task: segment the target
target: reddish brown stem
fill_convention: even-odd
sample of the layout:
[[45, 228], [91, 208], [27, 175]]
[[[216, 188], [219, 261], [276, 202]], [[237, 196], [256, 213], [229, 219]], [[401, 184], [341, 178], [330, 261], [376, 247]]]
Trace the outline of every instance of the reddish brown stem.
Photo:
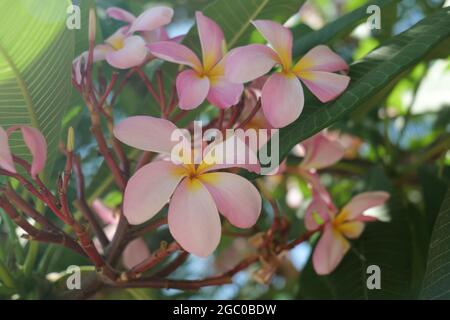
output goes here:
[[80, 246], [70, 237], [61, 231], [58, 233], [48, 232], [37, 229], [33, 226], [17, 212], [15, 208], [7, 201], [5, 197], [0, 197], [0, 206], [11, 219], [15, 223], [20, 227], [26, 232], [28, 233], [27, 240], [35, 240], [43, 242], [58, 244], [62, 245], [84, 256], [86, 255]]
[[75, 156], [73, 161], [74, 165], [74, 170], [76, 178], [77, 184], [77, 196], [78, 200], [74, 202], [76, 207], [80, 210], [84, 217], [90, 224], [99, 241], [104, 248], [109, 245], [109, 241], [104, 232], [102, 227], [89, 206], [85, 198], [84, 187], [84, 177], [81, 166], [80, 159], [78, 156]]
[[164, 88], [164, 84], [161, 70], [158, 70], [156, 73], [156, 78], [158, 83], [159, 95], [160, 105], [162, 118], [167, 118], [167, 111], [165, 96]]
[[180, 248], [179, 243], [173, 242], [165, 248], [160, 248], [155, 252], [148, 258], [141, 263], [137, 265], [128, 272], [126, 274], [125, 279], [133, 279], [139, 277], [143, 273], [162, 261], [164, 259], [171, 254], [179, 250]]
[[164, 278], [168, 276], [174, 272], [188, 259], [189, 255], [189, 253], [185, 251], [181, 252], [180, 252], [178, 256], [171, 262], [161, 270], [154, 275], [155, 278]]
[[57, 226], [56, 226], [49, 220], [44, 216], [37, 211], [26, 201], [19, 196], [15, 191], [10, 188], [6, 188], [3, 192], [14, 205], [25, 214], [33, 219], [43, 227], [50, 231], [54, 232], [58, 232], [60, 231]]
[[239, 125], [238, 128], [242, 129], [243, 128], [251, 121], [260, 109], [261, 107], [261, 100], [259, 99], [254, 107], [250, 113], [247, 117], [247, 118], [242, 121]]
[[156, 92], [151, 82], [145, 74], [140, 68], [135, 68], [135, 70], [141, 78], [145, 85], [147, 89], [147, 90], [159, 104], [161, 107], [163, 104], [160, 98]]

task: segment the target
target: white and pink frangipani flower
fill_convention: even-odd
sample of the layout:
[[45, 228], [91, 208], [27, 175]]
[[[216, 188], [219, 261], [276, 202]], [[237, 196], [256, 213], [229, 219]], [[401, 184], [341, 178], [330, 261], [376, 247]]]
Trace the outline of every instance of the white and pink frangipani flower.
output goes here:
[[331, 273], [338, 265], [350, 248], [350, 243], [347, 239], [356, 239], [362, 234], [366, 222], [371, 222], [377, 219], [364, 213], [369, 209], [384, 205], [389, 198], [389, 193], [379, 191], [377, 192], [365, 192], [357, 195], [350, 200], [339, 212], [331, 206], [319, 195], [315, 196], [307, 210], [305, 216], [305, 225], [308, 230], [316, 230], [322, 225], [322, 234], [314, 250], [312, 260], [315, 271], [320, 275], [325, 275]]
[[206, 99], [212, 104], [219, 108], [224, 109], [236, 104], [243, 92], [243, 85], [229, 82], [224, 75], [224, 47], [225, 41], [223, 33], [219, 26], [212, 20], [201, 13], [197, 11], [196, 18], [198, 31], [202, 49], [202, 60], [201, 62], [194, 52], [185, 46], [177, 43], [165, 41], [152, 43], [147, 46], [152, 54], [157, 57], [164, 60], [188, 66], [192, 68], [181, 72], [177, 77], [176, 81], [176, 85], [179, 98], [179, 105], [181, 109], [190, 110], [196, 108]]
[[[105, 60], [112, 66], [119, 69], [125, 69], [138, 66], [145, 62], [148, 56], [148, 51], [145, 44], [154, 41], [167, 40], [167, 35], [163, 27], [171, 22], [174, 13], [172, 8], [165, 6], [155, 6], [147, 10], [137, 17], [126, 11], [119, 8], [114, 7], [107, 9], [107, 14], [115, 19], [129, 23], [129, 24], [118, 29], [115, 33], [105, 40], [105, 43], [94, 47], [93, 58], [94, 62]], [[82, 79], [81, 71], [85, 65], [88, 56], [88, 52], [84, 52], [73, 61], [74, 80], [80, 85]], [[141, 35], [134, 35], [137, 31]]]
[[345, 61], [326, 46], [320, 45], [313, 48], [294, 65], [292, 61], [293, 36], [289, 29], [275, 22], [267, 20], [257, 20], [252, 23], [269, 43], [271, 48], [264, 45], [254, 44], [233, 49], [228, 55], [225, 65], [225, 75], [232, 82], [243, 83], [253, 80], [269, 72], [275, 65], [279, 65], [281, 70], [271, 75], [263, 87], [262, 96], [262, 107], [266, 117], [273, 127], [278, 128], [284, 127], [296, 120], [302, 112], [304, 104], [304, 94], [299, 78], [319, 100], [323, 102], [331, 101], [341, 94], [347, 87], [350, 80], [349, 76], [333, 73], [340, 71], [348, 71], [348, 66]]
[[14, 131], [19, 130], [21, 131], [24, 141], [32, 156], [33, 160], [31, 166], [31, 176], [34, 178], [44, 169], [47, 158], [47, 144], [45, 138], [38, 129], [28, 126], [15, 126], [8, 128], [6, 131], [0, 126], [0, 168], [16, 174], [16, 171], [8, 141], [9, 137]]
[[[234, 167], [240, 167], [250, 170], [257, 170], [254, 165], [242, 164], [222, 164], [214, 162], [205, 162], [204, 159], [215, 159], [213, 152], [221, 149], [229, 140], [225, 140], [214, 147], [205, 149], [203, 161], [197, 165], [188, 160], [176, 164], [170, 161], [163, 160], [152, 162], [138, 170], [131, 178], [126, 186], [123, 209], [129, 223], [135, 225], [140, 224], [150, 219], [158, 213], [169, 200], [168, 220], [169, 230], [176, 241], [187, 251], [197, 256], [206, 257], [214, 251], [220, 241], [221, 233], [221, 224], [218, 212], [225, 216], [232, 225], [241, 228], [250, 228], [255, 224], [260, 214], [262, 200], [256, 188], [247, 180], [238, 175], [225, 172], [216, 172], [219, 170]], [[171, 136], [177, 128], [171, 121], [145, 116], [134, 116], [124, 120], [115, 127], [114, 134], [120, 141], [138, 149], [170, 155], [178, 142], [171, 140]], [[241, 148], [248, 148], [243, 142]]]
[[[122, 254], [122, 264], [128, 269], [132, 268], [148, 258], [150, 254], [148, 247], [143, 238], [136, 238], [129, 242]], [[105, 205], [101, 200], [97, 199], [92, 204], [93, 210], [105, 225], [104, 230], [106, 237], [111, 241], [116, 233], [119, 222], [119, 216], [115, 214], [113, 210]], [[94, 244], [101, 254], [103, 252], [102, 247], [98, 239], [94, 238]]]

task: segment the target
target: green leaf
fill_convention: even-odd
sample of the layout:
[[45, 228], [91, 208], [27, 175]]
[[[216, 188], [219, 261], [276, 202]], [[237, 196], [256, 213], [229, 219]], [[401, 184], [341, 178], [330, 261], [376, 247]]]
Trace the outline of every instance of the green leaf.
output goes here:
[[[368, 18], [367, 8], [371, 5], [378, 5], [381, 9], [385, 9], [395, 6], [398, 1], [396, 0], [379, 0], [375, 1], [371, 1], [357, 9], [346, 14], [332, 22], [329, 23], [319, 30], [307, 33], [307, 34], [301, 37], [295, 38], [293, 48], [294, 54], [295, 56], [302, 55], [315, 46], [322, 44], [326, 44], [331, 42], [335, 39], [341, 39], [348, 34], [359, 24]], [[293, 30], [295, 35], [295, 27]]]
[[421, 297], [425, 299], [450, 299], [450, 244], [449, 240], [450, 228], [450, 187], [441, 206], [441, 209], [436, 221], [432, 235], [429, 249], [427, 266], [422, 290]]
[[352, 64], [350, 70], [351, 83], [346, 91], [337, 99], [326, 104], [321, 104], [311, 101], [306, 101], [304, 110], [299, 119], [289, 126], [280, 130], [280, 138], [283, 142], [280, 146], [280, 160], [284, 159], [293, 147], [298, 143], [320, 131], [353, 112], [364, 112], [381, 101], [391, 89], [393, 85], [399, 81], [403, 74], [431, 54], [435, 48], [450, 37], [450, 29], [449, 8], [445, 8], [431, 16], [424, 19], [408, 30], [396, 36], [373, 51], [363, 59]]
[[[29, 125], [40, 129], [46, 137], [49, 147], [49, 160], [46, 168], [52, 168], [52, 162], [55, 157], [60, 135], [61, 120], [70, 97], [71, 87], [71, 62], [73, 57], [74, 43], [73, 34], [66, 27], [66, 11], [71, 2], [63, 1], [44, 0], [40, 1], [28, 0], [19, 0], [15, 1], [1, 1], [0, 7], [0, 126], [7, 127], [14, 125]], [[10, 140], [10, 144], [14, 153], [22, 157], [27, 157], [28, 153], [22, 140], [19, 135], [14, 134]]]

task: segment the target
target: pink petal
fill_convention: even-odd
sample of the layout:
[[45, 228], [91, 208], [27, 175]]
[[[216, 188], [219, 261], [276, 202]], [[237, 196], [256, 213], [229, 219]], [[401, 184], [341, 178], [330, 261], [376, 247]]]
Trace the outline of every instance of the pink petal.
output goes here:
[[320, 275], [325, 275], [331, 273], [338, 265], [344, 256], [350, 248], [350, 244], [338, 231], [334, 230], [331, 224], [327, 223], [324, 228], [322, 235], [314, 251], [313, 256], [313, 265], [316, 272]]
[[164, 60], [178, 64], [187, 65], [191, 67], [195, 70], [200, 73], [204, 70], [201, 63], [197, 57], [194, 52], [185, 46], [171, 41], [162, 41], [157, 43], [148, 44], [147, 47], [152, 54], [157, 57]]
[[237, 132], [237, 134], [230, 137], [225, 137], [225, 141], [220, 141], [214, 142], [207, 146], [204, 151], [203, 161], [199, 166], [197, 170], [200, 173], [215, 171], [223, 169], [239, 167], [239, 168], [243, 168], [251, 172], [260, 173], [260, 167], [256, 151], [249, 147], [245, 142], [243, 137]]
[[147, 52], [144, 41], [141, 37], [137, 36], [132, 36], [125, 38], [123, 48], [116, 51], [110, 52], [106, 54], [106, 59], [109, 64], [114, 67], [120, 69], [125, 69], [141, 65], [145, 60], [147, 56]]
[[205, 70], [209, 70], [212, 68], [222, 59], [224, 46], [224, 35], [220, 27], [211, 19], [203, 15], [201, 12], [197, 11], [196, 14], [197, 27], [202, 48], [203, 64]]
[[384, 205], [387, 200], [388, 200], [390, 196], [387, 192], [383, 192], [379, 191], [380, 192], [366, 192], [359, 194], [352, 198], [348, 204], [346, 204], [342, 210], [341, 209], [342, 213], [346, 214], [346, 220], [351, 220], [359, 218], [366, 210], [375, 207], [379, 206]]
[[323, 133], [319, 133], [303, 142], [302, 143], [305, 149], [305, 156], [300, 166], [305, 169], [322, 169], [330, 166], [334, 164], [343, 158], [345, 151], [341, 144], [337, 141], [329, 138]]
[[347, 71], [349, 68], [348, 64], [341, 57], [335, 53], [328, 47], [324, 45], [319, 45], [310, 50], [306, 55], [302, 57], [296, 65], [294, 66], [293, 71], [297, 73], [305, 71], [321, 71], [328, 72]]
[[130, 27], [129, 34], [131, 34], [137, 31], [151, 31], [168, 24], [172, 21], [172, 19], [174, 12], [172, 8], [165, 6], [156, 6], [147, 10], [137, 17]]
[[16, 171], [11, 153], [8, 142], [8, 135], [6, 131], [1, 127], [0, 128], [0, 168], [4, 168], [3, 169], [13, 173], [16, 173]]
[[229, 221], [233, 225], [239, 228], [251, 228], [256, 222], [260, 216], [262, 202], [261, 197], [257, 189], [247, 180], [238, 175], [224, 172], [202, 174], [198, 179], [204, 184], [212, 196], [220, 213], [222, 213]]
[[116, 224], [117, 220], [114, 215], [114, 211], [110, 208], [104, 205], [104, 203], [99, 199], [95, 199], [92, 204], [92, 208], [96, 214], [103, 222], [104, 223], [108, 225], [111, 224]]
[[145, 260], [150, 257], [150, 252], [143, 238], [138, 238], [131, 241], [125, 248], [122, 255], [122, 261], [125, 268], [130, 269], [137, 265]]
[[169, 207], [168, 218], [168, 222], [170, 231], [175, 240], [187, 251], [199, 257], [207, 257], [214, 251], [220, 242], [221, 232], [221, 227], [220, 218], [216, 206], [212, 197], [206, 188], [197, 180], [193, 180], [186, 178], [176, 190], [173, 196]]
[[106, 10], [106, 14], [110, 17], [117, 20], [126, 22], [131, 23], [137, 18], [131, 13], [127, 11], [117, 7], [110, 7]]
[[162, 27], [152, 31], [141, 32], [141, 34], [147, 44], [153, 43], [159, 41], [166, 41], [170, 40], [170, 39], [165, 28], [163, 27]]
[[47, 144], [45, 138], [40, 131], [35, 128], [26, 126], [22, 126], [21, 129], [24, 141], [33, 157], [31, 168], [31, 175], [34, 179], [40, 172], [44, 170], [47, 157]]
[[211, 82], [211, 87], [207, 97], [208, 101], [212, 104], [216, 106], [221, 109], [225, 109], [238, 103], [245, 87], [241, 84], [237, 84], [229, 82], [225, 77], [216, 77]]
[[114, 127], [114, 134], [117, 139], [128, 145], [141, 150], [170, 154], [177, 142], [171, 140], [171, 134], [179, 129], [172, 123], [168, 120], [147, 116], [135, 116], [127, 118]]
[[322, 185], [320, 181], [320, 177], [318, 173], [311, 170], [305, 170], [299, 167], [299, 172], [302, 177], [307, 181], [313, 193], [313, 197], [320, 197], [327, 207], [333, 216], [338, 212], [327, 189]]
[[362, 233], [364, 229], [365, 225], [363, 222], [359, 221], [352, 221], [348, 222], [345, 222], [339, 225], [337, 228], [344, 236], [350, 239], [357, 239]]
[[347, 87], [350, 81], [350, 77], [333, 73], [318, 71], [305, 71], [297, 73], [300, 78], [314, 95], [322, 102], [328, 102], [334, 99], [340, 95]]
[[179, 167], [168, 161], [156, 161], [148, 164], [137, 171], [128, 182], [124, 196], [124, 213], [129, 223], [133, 225], [137, 225], [146, 222], [158, 213], [167, 202], [182, 178], [184, 177], [183, 170]]
[[253, 24], [269, 43], [272, 47], [278, 54], [282, 63], [287, 71], [291, 66], [292, 60], [292, 49], [293, 41], [292, 32], [287, 28], [276, 22], [268, 20], [257, 20], [252, 22]]
[[210, 89], [210, 83], [209, 79], [205, 76], [199, 76], [196, 71], [190, 70], [185, 70], [178, 75], [176, 81], [176, 85], [179, 98], [179, 105], [180, 109], [189, 110], [194, 109], [200, 105], [206, 98]]
[[[114, 51], [112, 47], [109, 45], [104, 44], [100, 44], [100, 45], [95, 46], [93, 52], [93, 62], [101, 61], [106, 59], [106, 55], [109, 53]], [[86, 62], [88, 57], [87, 56], [88, 55], [86, 51], [86, 56], [85, 55]]]
[[266, 82], [263, 88], [261, 101], [264, 114], [271, 125], [275, 128], [279, 128], [284, 127], [295, 121], [300, 115], [303, 109], [304, 101], [303, 89], [298, 79], [292, 75], [287, 75], [280, 73], [274, 73]]
[[314, 214], [318, 214], [321, 220], [324, 222], [330, 221], [334, 217], [335, 213], [328, 205], [325, 199], [317, 192], [313, 191], [313, 195], [311, 203], [307, 207], [304, 218], [305, 226], [308, 230], [316, 230], [320, 226], [316, 220]]
[[232, 82], [239, 83], [243, 83], [251, 81], [264, 75], [270, 71], [279, 61], [278, 54], [270, 48], [264, 45], [254, 44], [233, 49], [227, 54], [225, 64], [225, 76]]

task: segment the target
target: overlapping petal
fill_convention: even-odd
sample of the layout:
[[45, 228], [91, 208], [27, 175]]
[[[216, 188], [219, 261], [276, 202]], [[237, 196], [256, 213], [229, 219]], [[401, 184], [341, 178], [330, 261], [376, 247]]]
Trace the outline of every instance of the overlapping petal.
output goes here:
[[292, 59], [292, 49], [293, 41], [292, 32], [287, 28], [276, 22], [268, 20], [257, 20], [252, 22], [253, 24], [269, 43], [272, 47], [277, 53], [283, 66], [287, 70], [291, 67]]
[[276, 64], [280, 62], [278, 56], [275, 51], [264, 45], [254, 44], [233, 49], [227, 54], [225, 64], [225, 74], [226, 78], [235, 83], [243, 83], [251, 81], [264, 75], [270, 71]]
[[321, 71], [328, 72], [347, 71], [349, 67], [347, 63], [340, 56], [335, 53], [328, 47], [324, 45], [318, 45], [306, 53], [298, 62], [293, 68], [293, 72], [297, 73], [305, 71]]
[[184, 171], [179, 167], [168, 161], [156, 161], [148, 164], [137, 171], [128, 182], [124, 196], [124, 213], [129, 223], [135, 225], [140, 224], [150, 219], [159, 212], [168, 201], [170, 197], [181, 180], [184, 176]]
[[185, 70], [178, 75], [176, 81], [176, 85], [179, 98], [179, 105], [180, 109], [189, 110], [193, 109], [199, 106], [206, 98], [210, 90], [210, 82], [207, 76], [199, 76], [198, 73], [192, 70]]
[[174, 12], [172, 8], [165, 6], [155, 6], [145, 11], [134, 20], [131, 25], [129, 30], [129, 34], [139, 31], [151, 31], [170, 23], [173, 17]]
[[136, 18], [133, 14], [125, 10], [118, 7], [110, 7], [106, 10], [106, 14], [110, 17], [120, 21], [123, 21], [128, 23], [132, 23]]
[[172, 134], [178, 129], [173, 123], [168, 120], [147, 116], [133, 116], [124, 120], [115, 126], [114, 131], [115, 137], [124, 143], [135, 148], [142, 150], [168, 154], [172, 153], [172, 149], [177, 142], [171, 139]]
[[343, 209], [341, 214], [345, 215], [346, 220], [350, 220], [357, 219], [367, 210], [371, 208], [379, 206], [384, 205], [390, 196], [387, 192], [378, 191], [374, 192], [365, 192], [357, 195], [351, 199], [349, 203], [345, 205]]
[[225, 109], [238, 103], [244, 89], [244, 86], [241, 84], [232, 83], [224, 77], [215, 77], [211, 82], [211, 86], [207, 98], [210, 103], [216, 106], [221, 109]]
[[264, 114], [271, 125], [275, 128], [279, 128], [284, 127], [296, 120], [302, 112], [304, 104], [304, 94], [299, 80], [294, 75], [290, 75], [279, 73], [275, 73], [268, 79], [263, 88], [261, 101]]
[[313, 254], [313, 265], [316, 272], [320, 275], [325, 275], [331, 273], [337, 266], [347, 252], [350, 248], [349, 242], [343, 236], [340, 232], [336, 231], [330, 223], [327, 223], [324, 228], [324, 230], [320, 238]]
[[326, 202], [323, 197], [319, 194], [313, 191], [313, 196], [311, 202], [308, 206], [306, 210], [304, 219], [305, 227], [309, 230], [315, 230], [319, 227], [321, 223], [325, 223], [329, 221], [333, 218], [335, 213], [328, 207]]
[[208, 256], [215, 250], [219, 243], [221, 235], [221, 226], [219, 214], [213, 198], [201, 182], [195, 179], [193, 180], [186, 178], [181, 183], [174, 193], [169, 207], [168, 220], [169, 230], [176, 241], [187, 251], [197, 256], [202, 257]]
[[148, 44], [147, 47], [152, 54], [157, 57], [164, 60], [171, 62], [190, 66], [199, 73], [203, 70], [202, 64], [194, 52], [185, 46], [174, 42], [168, 41], [155, 42], [157, 43]]
[[300, 166], [305, 169], [321, 169], [332, 165], [342, 159], [345, 153], [345, 151], [341, 144], [336, 140], [329, 139], [324, 133], [320, 133], [301, 143], [305, 149], [305, 153], [304, 158]]
[[249, 147], [245, 142], [244, 137], [238, 134], [226, 138], [222, 141], [214, 142], [204, 149], [203, 161], [198, 168], [198, 172], [202, 173], [220, 170], [223, 169], [236, 167], [245, 169], [251, 172], [260, 173], [260, 167], [256, 151]]
[[229, 221], [233, 225], [239, 228], [249, 228], [253, 226], [259, 217], [261, 210], [261, 197], [257, 189], [247, 180], [235, 174], [223, 172], [209, 173], [201, 175], [199, 179], [206, 187], [212, 196], [220, 213], [222, 213]]
[[343, 75], [328, 72], [318, 71], [302, 71], [297, 74], [303, 82], [314, 95], [323, 103], [328, 102], [334, 99], [340, 95], [347, 87], [350, 81], [350, 77]]
[[115, 51], [111, 51], [106, 54], [106, 60], [110, 65], [119, 69], [125, 69], [133, 67], [138, 66], [144, 62], [147, 56], [147, 51], [145, 45], [145, 41], [139, 36], [132, 36], [126, 37], [123, 41], [123, 47], [120, 49]]
[[203, 65], [205, 70], [209, 70], [215, 66], [223, 57], [224, 43], [225, 40], [223, 32], [219, 26], [215, 22], [209, 18], [203, 15], [201, 12], [197, 11], [196, 14], [196, 18], [198, 31], [202, 49]]

